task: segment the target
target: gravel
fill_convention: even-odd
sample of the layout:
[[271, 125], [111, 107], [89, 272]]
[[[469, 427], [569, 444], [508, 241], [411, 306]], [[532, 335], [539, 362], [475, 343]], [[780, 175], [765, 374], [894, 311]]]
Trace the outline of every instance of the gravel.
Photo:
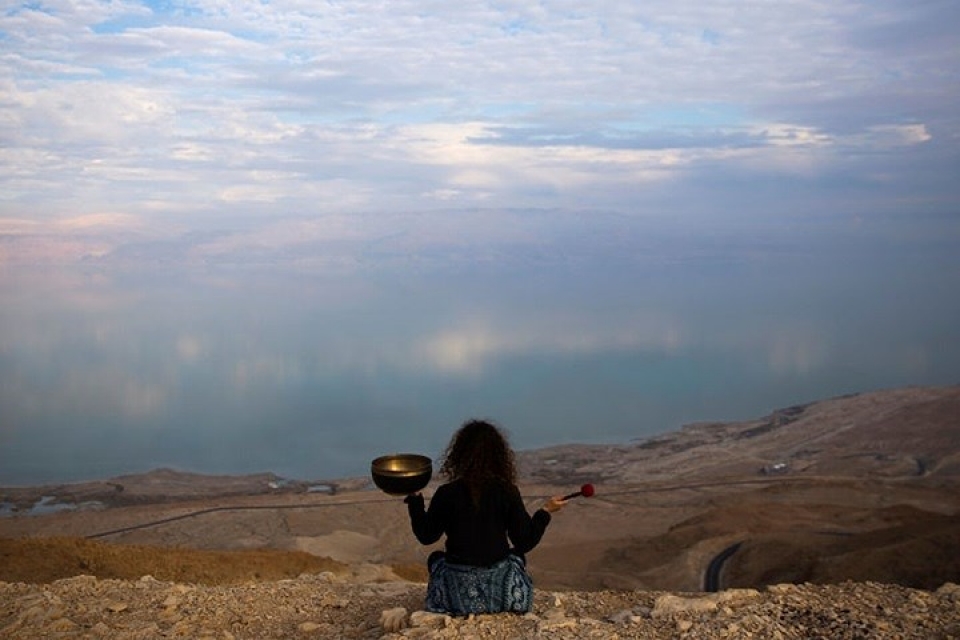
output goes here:
[[288, 579], [229, 585], [200, 585], [159, 581], [148, 575], [136, 580], [114, 580], [80, 576], [46, 584], [0, 583], [0, 638], [73, 638], [143, 640], [156, 638], [243, 639], [355, 638], [360, 639], [522, 638], [589, 639], [768, 639], [791, 640], [829, 639], [940, 640], [960, 637], [960, 587], [950, 582], [931, 592], [884, 584], [850, 582], [837, 585], [774, 585], [763, 590], [737, 589], [708, 594], [635, 591], [561, 592], [537, 590], [533, 611], [525, 615], [501, 614], [454, 618], [421, 611], [426, 586], [409, 582], [359, 582], [328, 572]]

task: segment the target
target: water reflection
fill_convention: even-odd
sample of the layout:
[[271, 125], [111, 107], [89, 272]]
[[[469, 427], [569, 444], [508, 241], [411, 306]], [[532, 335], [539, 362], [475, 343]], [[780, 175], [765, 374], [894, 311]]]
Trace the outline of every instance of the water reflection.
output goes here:
[[[935, 287], [925, 296], [917, 291], [926, 273], [900, 271], [892, 282], [876, 264], [842, 275], [831, 265], [751, 263], [716, 269], [699, 264], [660, 265], [626, 272], [612, 269], [541, 270], [514, 277], [508, 269], [444, 275], [400, 271], [331, 276], [283, 267], [120, 270], [11, 270], [3, 272], [0, 344], [0, 484], [33, 483], [97, 478], [167, 466], [209, 473], [273, 472], [305, 480], [365, 474], [369, 459], [388, 451], [440, 452], [451, 430], [468, 416], [483, 416], [502, 422], [520, 448], [574, 441], [613, 442], [648, 436], [697, 420], [743, 419], [814, 398], [901, 384], [956, 383], [958, 369], [958, 303]], [[911, 313], [901, 310], [902, 299], [910, 298]]]

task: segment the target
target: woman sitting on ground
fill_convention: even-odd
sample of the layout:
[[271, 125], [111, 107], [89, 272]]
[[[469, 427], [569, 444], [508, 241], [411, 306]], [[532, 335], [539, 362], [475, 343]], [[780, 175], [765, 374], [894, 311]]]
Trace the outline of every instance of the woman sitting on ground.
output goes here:
[[454, 435], [444, 454], [440, 473], [449, 480], [437, 489], [426, 511], [422, 494], [416, 493], [406, 498], [413, 531], [418, 541], [425, 545], [434, 544], [446, 533], [445, 551], [434, 551], [428, 559], [429, 579], [425, 610], [456, 615], [476, 613], [528, 612], [532, 604], [532, 582], [525, 568], [525, 555], [538, 544], [554, 512], [560, 510], [567, 503], [559, 497], [553, 497], [531, 516], [527, 511], [517, 487], [514, 454], [505, 437], [496, 426], [486, 421], [473, 420], [464, 424]]

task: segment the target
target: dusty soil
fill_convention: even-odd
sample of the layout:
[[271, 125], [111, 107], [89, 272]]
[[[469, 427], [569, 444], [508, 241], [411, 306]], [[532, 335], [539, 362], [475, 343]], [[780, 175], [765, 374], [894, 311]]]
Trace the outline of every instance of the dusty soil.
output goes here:
[[532, 612], [523, 616], [504, 614], [453, 618], [421, 611], [425, 587], [405, 582], [350, 582], [326, 572], [282, 581], [213, 586], [160, 582], [149, 576], [133, 581], [99, 580], [85, 575], [44, 585], [0, 583], [0, 637], [23, 639], [70, 638], [114, 638], [118, 640], [143, 640], [164, 638], [273, 639], [325, 638], [392, 639], [512, 638], [688, 640], [741, 639], [808, 640], [815, 637], [836, 640], [944, 640], [960, 637], [960, 587], [949, 583], [933, 593], [874, 583], [846, 583], [839, 585], [776, 585], [763, 590], [729, 590], [709, 595], [639, 591], [567, 592], [537, 591]]

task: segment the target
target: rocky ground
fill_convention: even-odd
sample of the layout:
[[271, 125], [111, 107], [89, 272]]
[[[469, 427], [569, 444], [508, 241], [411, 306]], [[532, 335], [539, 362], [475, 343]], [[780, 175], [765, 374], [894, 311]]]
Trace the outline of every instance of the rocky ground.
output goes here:
[[525, 615], [502, 614], [456, 618], [421, 611], [425, 586], [406, 582], [355, 583], [327, 572], [272, 582], [211, 586], [161, 582], [147, 575], [135, 581], [103, 580], [84, 575], [44, 585], [0, 583], [0, 637], [28, 639], [69, 638], [144, 640], [159, 638], [238, 639], [352, 638], [363, 639], [511, 638], [688, 640], [725, 639], [938, 640], [960, 638], [960, 587], [949, 583], [932, 592], [874, 583], [847, 583], [839, 585], [773, 585], [762, 590], [729, 590], [708, 595], [641, 591], [627, 592], [537, 592], [533, 611]]

